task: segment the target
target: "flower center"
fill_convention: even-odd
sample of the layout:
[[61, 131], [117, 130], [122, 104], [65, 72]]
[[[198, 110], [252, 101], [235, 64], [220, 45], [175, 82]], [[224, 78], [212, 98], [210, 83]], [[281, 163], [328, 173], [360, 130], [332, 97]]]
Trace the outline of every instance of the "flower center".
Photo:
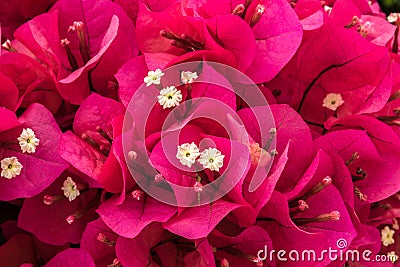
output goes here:
[[8, 169], [12, 169], [13, 165], [11, 164], [9, 164], [8, 167]]

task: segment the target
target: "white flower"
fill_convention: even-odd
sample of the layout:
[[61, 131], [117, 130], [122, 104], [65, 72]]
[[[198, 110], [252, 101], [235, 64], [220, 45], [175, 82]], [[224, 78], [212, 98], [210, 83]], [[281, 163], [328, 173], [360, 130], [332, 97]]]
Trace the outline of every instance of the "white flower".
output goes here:
[[396, 22], [399, 18], [400, 17], [400, 13], [390, 13], [388, 17], [387, 16], [387, 21], [391, 23], [392, 23]]
[[388, 226], [385, 226], [385, 228], [381, 230], [381, 240], [384, 246], [388, 246], [392, 244], [394, 244], [395, 240], [394, 241], [393, 236], [395, 232], [395, 231], [390, 229]]
[[26, 129], [23, 129], [22, 133], [21, 134], [17, 139], [19, 142], [19, 144], [23, 153], [27, 152], [28, 153], [34, 153], [36, 150], [36, 148], [39, 144], [40, 139], [36, 138], [35, 134], [33, 130], [29, 128]]
[[156, 69], [155, 71], [149, 71], [147, 76], [144, 79], [145, 84], [146, 82], [146, 86], [151, 86], [149, 85], [156, 84], [156, 85], [160, 84], [161, 78], [164, 74], [160, 69]]
[[325, 5], [324, 7], [325, 13], [326, 11], [329, 15], [331, 13], [332, 9], [332, 7]]
[[397, 256], [395, 251], [391, 251], [390, 253], [389, 251], [387, 255], [389, 260], [393, 263], [395, 263], [399, 258], [398, 254]]
[[191, 167], [193, 163], [194, 164], [196, 159], [200, 154], [199, 149], [194, 142], [190, 143], [185, 143], [179, 146], [178, 147], [177, 153], [176, 155], [177, 159], [179, 159], [181, 164], [186, 166]]
[[219, 171], [219, 170], [223, 165], [223, 160], [225, 156], [221, 154], [221, 153], [218, 149], [214, 148], [210, 148], [206, 149], [201, 153], [200, 158], [198, 161], [202, 164], [204, 168], [208, 168], [212, 171]]
[[73, 201], [76, 197], [80, 195], [80, 191], [78, 189], [76, 184], [72, 179], [71, 177], [66, 177], [68, 178], [64, 181], [63, 185], [64, 186], [60, 189], [64, 191], [64, 196], [68, 198], [70, 200], [68, 201]]
[[341, 94], [335, 93], [329, 93], [323, 100], [323, 107], [325, 107], [334, 111], [345, 102], [344, 101], [342, 98]]
[[168, 86], [160, 91], [160, 93], [158, 97], [158, 101], [161, 106], [163, 106], [164, 109], [173, 107], [178, 106], [179, 106], [179, 104], [182, 100], [182, 95], [180, 90], [178, 90], [173, 86]]
[[183, 71], [181, 74], [181, 82], [184, 84], [192, 84], [198, 77], [197, 72]]
[[13, 157], [9, 158], [5, 158], [2, 160], [1, 161], [1, 169], [2, 169], [1, 173], [1, 177], [6, 177], [4, 178], [10, 179], [15, 177], [21, 173], [21, 168], [22, 170], [23, 166], [18, 160], [17, 157]]

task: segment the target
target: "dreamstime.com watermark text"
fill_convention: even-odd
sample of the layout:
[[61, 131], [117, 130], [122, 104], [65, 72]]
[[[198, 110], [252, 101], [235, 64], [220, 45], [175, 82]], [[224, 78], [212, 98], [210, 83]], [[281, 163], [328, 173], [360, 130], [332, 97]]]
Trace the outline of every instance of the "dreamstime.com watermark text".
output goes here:
[[348, 245], [346, 240], [341, 238], [336, 241], [337, 248], [330, 247], [321, 251], [317, 252], [313, 249], [300, 251], [298, 250], [292, 250], [288, 251], [284, 250], [269, 250], [267, 245], [263, 246], [265, 248], [258, 251], [257, 256], [260, 260], [265, 261], [271, 261], [277, 260], [282, 262], [291, 261], [297, 262], [302, 261], [308, 261], [321, 262], [327, 259], [331, 261], [350, 261], [357, 262], [361, 261], [372, 262], [396, 262], [400, 256], [394, 254], [382, 255], [373, 255], [373, 252], [369, 250], [364, 250], [362, 251], [350, 249], [345, 250]]

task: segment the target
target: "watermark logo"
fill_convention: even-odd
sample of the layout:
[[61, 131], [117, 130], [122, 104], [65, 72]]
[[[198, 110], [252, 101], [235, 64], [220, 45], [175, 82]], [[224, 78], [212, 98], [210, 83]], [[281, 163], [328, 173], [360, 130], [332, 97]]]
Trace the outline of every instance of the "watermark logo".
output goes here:
[[[229, 192], [244, 176], [250, 182], [248, 188], [250, 192], [255, 191], [266, 178], [272, 164], [276, 145], [274, 120], [267, 101], [258, 86], [245, 75], [232, 67], [217, 63], [200, 61], [184, 63], [150, 73], [145, 82], [134, 94], [127, 108], [124, 120], [122, 139], [125, 158], [130, 171], [136, 182], [148, 195], [162, 202], [175, 206], [188, 207], [203, 205], [218, 200]], [[261, 141], [256, 144], [245, 128], [244, 123], [238, 113], [238, 109], [246, 109], [246, 116], [253, 118], [253, 131]], [[191, 140], [182, 141], [181, 137], [188, 127], [192, 129], [192, 136], [196, 135], [196, 131], [204, 131], [202, 139], [195, 142]], [[253, 157], [257, 157], [258, 166], [248, 174]], [[222, 140], [221, 143], [225, 143], [225, 153], [218, 147], [216, 140]], [[207, 123], [211, 121], [214, 123], [212, 127]]]
[[342, 238], [341, 238], [337, 240], [336, 244], [339, 249], [343, 249], [347, 247], [348, 245], [348, 244], [346, 240]]
[[393, 254], [383, 255], [373, 255], [372, 250], [362, 250], [348, 249], [348, 244], [347, 240], [341, 238], [336, 241], [336, 248], [329, 247], [325, 249], [318, 251], [312, 249], [298, 250], [292, 250], [288, 251], [284, 250], [275, 250], [273, 249], [269, 250], [266, 244], [263, 249], [259, 250], [257, 254], [258, 259], [271, 262], [274, 261], [285, 262], [289, 261], [298, 262], [306, 262], [310, 261], [314, 262], [335, 261], [347, 261], [358, 262], [362, 261], [367, 262], [395, 262], [399, 259], [398, 255]]

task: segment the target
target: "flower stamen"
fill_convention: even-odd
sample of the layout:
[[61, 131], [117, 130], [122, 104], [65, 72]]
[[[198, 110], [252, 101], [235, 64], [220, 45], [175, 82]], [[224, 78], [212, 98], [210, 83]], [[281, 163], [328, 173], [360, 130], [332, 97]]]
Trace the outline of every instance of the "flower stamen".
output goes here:
[[314, 222], [336, 221], [337, 221], [340, 219], [340, 215], [339, 211], [333, 211], [331, 212], [326, 214], [322, 214], [317, 216], [313, 218], [294, 218], [292, 219], [294, 223], [298, 226], [299, 226]]
[[67, 54], [68, 60], [73, 71], [77, 70], [79, 67], [76, 59], [69, 46], [70, 42], [67, 38], [65, 38], [61, 40], [61, 47], [62, 45], [65, 49]]
[[96, 237], [96, 238], [98, 241], [103, 243], [109, 246], [110, 247], [111, 247], [115, 246], [116, 242], [108, 239], [104, 234], [99, 232]]

